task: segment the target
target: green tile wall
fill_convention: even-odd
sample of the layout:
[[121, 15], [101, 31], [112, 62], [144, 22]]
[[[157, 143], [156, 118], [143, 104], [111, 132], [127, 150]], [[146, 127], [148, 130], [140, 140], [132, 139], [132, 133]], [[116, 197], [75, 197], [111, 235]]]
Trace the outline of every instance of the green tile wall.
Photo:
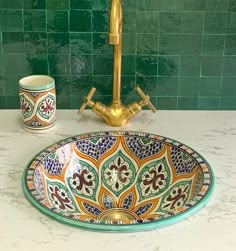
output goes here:
[[[122, 99], [125, 104], [138, 99], [134, 88], [137, 83], [151, 96], [151, 100], [159, 109], [212, 110], [236, 110], [236, 0], [123, 0], [124, 17], [123, 24], [123, 42]], [[83, 97], [93, 85], [98, 89], [94, 98], [107, 104], [111, 101], [112, 81], [113, 48], [108, 44], [109, 16], [110, 0], [0, 0], [0, 108], [19, 108], [18, 91], [18, 80], [24, 76], [32, 74], [50, 74], [56, 79], [57, 101], [58, 108], [79, 108]]]

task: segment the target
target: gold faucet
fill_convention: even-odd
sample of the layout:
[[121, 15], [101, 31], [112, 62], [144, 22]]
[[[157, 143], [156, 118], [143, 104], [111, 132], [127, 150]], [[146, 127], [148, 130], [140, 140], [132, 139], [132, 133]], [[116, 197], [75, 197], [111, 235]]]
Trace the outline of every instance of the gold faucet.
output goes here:
[[155, 114], [156, 110], [150, 101], [150, 97], [144, 94], [141, 89], [137, 85], [136, 90], [143, 100], [130, 104], [126, 106], [122, 105], [120, 97], [121, 89], [121, 72], [122, 50], [122, 0], [112, 0], [110, 16], [110, 21], [109, 44], [114, 45], [114, 61], [113, 84], [113, 96], [111, 104], [108, 107], [100, 102], [95, 102], [91, 100], [92, 97], [96, 90], [97, 89], [93, 87], [90, 91], [87, 97], [84, 98], [84, 102], [79, 111], [79, 113], [82, 113], [87, 105], [92, 108], [92, 111], [102, 118], [108, 125], [117, 127], [126, 125], [131, 118], [141, 111], [143, 106], [148, 106]]

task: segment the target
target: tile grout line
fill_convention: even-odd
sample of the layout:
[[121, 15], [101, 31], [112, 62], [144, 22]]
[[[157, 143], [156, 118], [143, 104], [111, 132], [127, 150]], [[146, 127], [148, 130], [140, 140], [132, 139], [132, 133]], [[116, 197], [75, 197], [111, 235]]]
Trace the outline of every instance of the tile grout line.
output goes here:
[[48, 2], [46, 0], [45, 3], [45, 25], [46, 31], [47, 47], [47, 67], [48, 75], [52, 74], [50, 73], [49, 60], [49, 54], [48, 39], [48, 10], [47, 6]]
[[222, 102], [222, 95], [223, 85], [224, 75], [223, 77], [224, 73], [225, 59], [226, 43], [227, 37], [227, 33], [229, 18], [229, 0], [227, 2], [227, 7], [228, 11], [226, 15], [227, 15], [226, 27], [225, 28], [225, 37], [224, 41], [223, 54], [222, 67], [221, 78], [220, 95], [219, 99], [218, 110], [221, 110]]
[[71, 110], [73, 107], [72, 101], [73, 103], [72, 96], [73, 95], [72, 92], [71, 78], [72, 74], [72, 63], [71, 48], [70, 37], [71, 31], [70, 22], [71, 6], [71, 1], [69, 1], [69, 3], [67, 4], [69, 4], [68, 8], [67, 12], [68, 10], [68, 29], [69, 49], [69, 53], [68, 57], [70, 69], [69, 70], [70, 75], [69, 75], [67, 79], [69, 80], [69, 85], [70, 101], [69, 103], [70, 105]]
[[202, 73], [203, 62], [204, 52], [204, 46], [205, 36], [205, 32], [206, 16], [206, 11], [204, 11], [203, 14], [203, 22], [202, 33], [202, 37], [201, 52], [200, 59], [201, 57], [200, 66], [200, 73], [199, 82], [198, 97], [198, 102], [197, 107], [199, 111], [200, 106], [199, 103], [199, 99], [201, 91], [201, 80], [203, 76]]

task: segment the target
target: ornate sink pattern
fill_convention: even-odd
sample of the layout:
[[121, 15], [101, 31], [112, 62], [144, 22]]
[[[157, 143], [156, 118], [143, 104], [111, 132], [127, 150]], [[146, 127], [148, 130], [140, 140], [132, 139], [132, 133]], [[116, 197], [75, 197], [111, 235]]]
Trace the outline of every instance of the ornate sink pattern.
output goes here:
[[168, 225], [176, 222], [194, 213], [206, 204], [213, 190], [214, 180], [212, 171], [208, 163], [197, 153], [190, 148], [174, 140], [151, 134], [136, 132], [125, 132], [114, 131], [110, 132], [101, 132], [79, 135], [59, 142], [47, 148], [38, 154], [27, 166], [23, 175], [23, 189], [30, 202], [43, 212], [63, 223], [95, 230], [114, 231], [132, 231], [145, 230]]

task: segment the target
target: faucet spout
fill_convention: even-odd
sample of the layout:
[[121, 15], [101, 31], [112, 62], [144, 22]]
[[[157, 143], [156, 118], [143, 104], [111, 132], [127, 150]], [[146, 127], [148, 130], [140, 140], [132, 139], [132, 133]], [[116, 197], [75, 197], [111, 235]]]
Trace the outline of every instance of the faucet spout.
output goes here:
[[122, 26], [122, 5], [121, 0], [112, 0], [110, 16], [110, 28], [109, 39], [109, 43], [115, 45], [119, 44], [121, 40]]
[[139, 87], [135, 87], [137, 92], [141, 97], [143, 99], [139, 102], [134, 102], [128, 105], [123, 105], [120, 98], [121, 90], [121, 78], [122, 56], [122, 0], [111, 0], [110, 24], [109, 39], [109, 44], [114, 45], [113, 84], [113, 95], [111, 104], [108, 107], [100, 102], [93, 102], [91, 99], [96, 90], [95, 87], [91, 89], [88, 95], [84, 100], [84, 102], [79, 111], [81, 114], [87, 105], [92, 108], [92, 111], [102, 118], [108, 125], [115, 126], [123, 126], [127, 124], [129, 120], [141, 111], [143, 106], [149, 106], [152, 111], [155, 112], [155, 107], [151, 104], [149, 96], [144, 94]]

